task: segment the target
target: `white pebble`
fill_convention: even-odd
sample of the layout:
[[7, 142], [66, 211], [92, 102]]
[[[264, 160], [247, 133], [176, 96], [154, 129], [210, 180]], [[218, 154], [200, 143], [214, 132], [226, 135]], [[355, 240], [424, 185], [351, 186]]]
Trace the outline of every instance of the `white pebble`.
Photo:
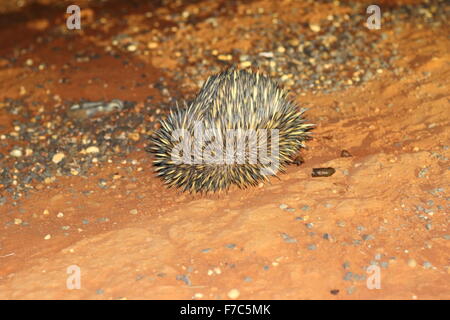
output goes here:
[[21, 158], [23, 154], [21, 150], [19, 149], [13, 149], [10, 153], [11, 156], [19, 158], [20, 156]]
[[237, 299], [240, 295], [240, 293], [238, 289], [233, 289], [229, 291], [227, 295], [230, 299]]
[[260, 51], [259, 56], [267, 58], [273, 58], [274, 55], [273, 52], [261, 52]]
[[53, 156], [52, 161], [53, 163], [57, 164], [62, 161], [65, 157], [65, 154], [63, 153], [58, 153]]
[[408, 262], [408, 266], [412, 268], [415, 268], [417, 265], [417, 263], [415, 259], [409, 259]]
[[128, 46], [127, 49], [128, 51], [133, 52], [137, 50], [137, 46], [134, 44], [132, 44]]
[[316, 24], [310, 24], [309, 26], [312, 31], [315, 32], [319, 32], [321, 29], [320, 25]]
[[90, 153], [88, 154], [95, 153], [99, 153], [100, 151], [98, 147], [96, 146], [91, 146], [86, 149], [86, 153]]

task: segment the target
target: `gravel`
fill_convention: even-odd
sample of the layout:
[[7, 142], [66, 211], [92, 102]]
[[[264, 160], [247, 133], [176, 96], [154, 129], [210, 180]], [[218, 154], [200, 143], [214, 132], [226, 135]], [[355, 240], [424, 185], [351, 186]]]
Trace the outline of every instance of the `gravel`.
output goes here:
[[[268, 24], [259, 22], [231, 30], [235, 34], [253, 34], [248, 50], [233, 49], [228, 52], [220, 52], [210, 43], [196, 43], [204, 39], [192, 39], [189, 44], [176, 38], [171, 30], [173, 26], [189, 25], [195, 28], [197, 22], [195, 18], [188, 21], [180, 14], [166, 15], [166, 26], [160, 26], [157, 34], [151, 33], [152, 39], [143, 43], [132, 35], [120, 34], [107, 39], [104, 53], [77, 51], [71, 57], [71, 64], [64, 65], [63, 71], [79, 68], [80, 64], [98, 59], [108, 55], [116, 59], [123, 58], [121, 54], [143, 56], [142, 48], [149, 50], [162, 50], [165, 43], [170, 42], [173, 52], [166, 52], [181, 68], [164, 68], [165, 74], [152, 83], [162, 98], [157, 103], [151, 95], [143, 101], [135, 102], [115, 99], [110, 101], [87, 101], [83, 96], [72, 102], [53, 94], [43, 101], [31, 100], [28, 88], [21, 87], [21, 98], [6, 98], [0, 102], [2, 109], [12, 115], [14, 132], [3, 132], [0, 136], [3, 145], [0, 160], [0, 183], [5, 191], [0, 200], [0, 205], [5, 203], [4, 197], [12, 200], [13, 204], [31, 190], [53, 182], [57, 176], [87, 176], [93, 166], [123, 158], [138, 149], [139, 143], [146, 142], [157, 126], [157, 121], [167, 113], [181, 97], [189, 98], [202, 84], [206, 76], [232, 66], [256, 68], [276, 79], [284, 86], [302, 95], [307, 93], [324, 94], [364, 84], [385, 72], [393, 72], [400, 77], [404, 71], [394, 67], [394, 62], [401, 58], [397, 49], [391, 45], [391, 34], [385, 31], [378, 33], [363, 27], [365, 16], [365, 3], [333, 3], [349, 13], [329, 16], [313, 23], [293, 23], [274, 16], [270, 11], [253, 13], [255, 18], [268, 15], [273, 23]], [[418, 5], [402, 5], [383, 13], [383, 30], [392, 30], [395, 24], [400, 32], [402, 23], [425, 24], [429, 28], [441, 28], [447, 24], [448, 6], [444, 0], [435, 0]], [[38, 72], [47, 68], [49, 63], [41, 63], [30, 58], [26, 60], [20, 59], [21, 50], [14, 50], [5, 60], [11, 68], [27, 68]], [[220, 27], [222, 16], [218, 15], [208, 19], [212, 30]], [[70, 72], [66, 72], [67, 76], [49, 80], [57, 82], [61, 85], [71, 83]], [[310, 10], [314, 10], [315, 2], [311, 2], [298, 13], [307, 15]], [[319, 173], [331, 174], [332, 170], [320, 168]], [[136, 87], [146, 84], [143, 80], [136, 82]], [[348, 151], [342, 149], [341, 156], [349, 156]], [[52, 29], [64, 39], [67, 35]], [[41, 38], [43, 42], [51, 40], [50, 36]], [[142, 35], [153, 30], [140, 30]], [[132, 64], [129, 60], [123, 59], [124, 64]], [[443, 192], [439, 188], [429, 193]], [[425, 172], [420, 171], [419, 176], [425, 176]], [[44, 88], [43, 84], [38, 84], [37, 88]]]
[[[26, 111], [30, 102], [23, 99], [17, 99], [5, 98], [2, 103], [6, 111], [13, 115], [17, 113], [21, 115], [21, 120], [17, 119], [12, 122], [18, 130], [3, 135], [2, 144], [11, 151], [0, 159], [0, 184], [5, 186], [6, 193], [5, 198], [9, 195], [13, 199], [19, 199], [31, 190], [53, 182], [57, 176], [71, 176], [78, 175], [86, 177], [91, 168], [106, 162], [117, 161], [138, 148], [137, 144], [152, 132], [157, 117], [151, 104], [144, 104], [144, 111], [139, 113], [134, 109], [135, 103], [131, 102], [120, 102], [124, 105], [123, 114], [115, 112], [103, 114], [100, 118], [74, 119], [69, 111], [70, 102], [54, 105], [47, 112], [43, 107], [33, 113]], [[127, 138], [137, 132], [144, 132], [149, 134], [141, 135], [139, 141]], [[143, 118], [151, 112], [155, 121], [145, 122]], [[98, 185], [102, 188], [107, 188], [106, 179], [100, 179]], [[16, 146], [20, 144], [26, 144], [26, 148]]]

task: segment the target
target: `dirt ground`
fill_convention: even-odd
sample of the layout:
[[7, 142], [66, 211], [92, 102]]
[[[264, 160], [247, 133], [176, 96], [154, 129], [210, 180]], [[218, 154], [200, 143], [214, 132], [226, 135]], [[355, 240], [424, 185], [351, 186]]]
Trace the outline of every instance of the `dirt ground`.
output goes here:
[[[387, 30], [389, 45], [396, 47], [400, 58], [392, 63], [403, 71], [399, 74], [381, 70], [376, 77], [360, 84], [330, 92], [307, 90], [293, 93], [298, 103], [309, 108], [307, 118], [316, 125], [312, 139], [301, 153], [305, 163], [289, 166], [286, 173], [259, 187], [206, 195], [192, 195], [165, 188], [153, 172], [151, 156], [143, 150], [148, 142], [140, 138], [137, 148], [125, 156], [95, 164], [86, 176], [59, 176], [47, 183], [34, 183], [30, 192], [16, 201], [8, 199], [0, 208], [0, 299], [369, 299], [450, 299], [450, 231], [448, 227], [450, 203], [450, 48], [449, 27], [429, 28], [425, 25], [404, 24], [401, 30]], [[93, 24], [105, 13], [116, 13], [121, 24], [88, 29], [66, 38], [54, 37], [51, 43], [35, 43], [39, 36], [52, 35], [65, 25], [64, 6], [53, 6], [51, 1], [42, 1], [14, 11], [9, 9], [0, 16], [0, 99], [25, 97], [40, 102], [35, 106], [49, 110], [66, 101], [119, 99], [136, 101], [139, 107], [148, 95], [154, 95], [154, 106], [165, 99], [158, 89], [147, 85], [165, 75], [170, 90], [177, 98], [197, 90], [192, 82], [179, 83], [170, 76], [183, 71], [172, 53], [184, 46], [183, 37], [148, 47], [151, 53], [139, 55], [130, 47], [120, 53], [129, 61], [106, 56], [85, 63], [67, 73], [69, 83], [60, 83], [61, 69], [74, 51], [84, 49], [102, 53], [114, 34], [143, 26], [145, 12], [155, 9], [152, 19], [172, 12], [161, 4], [150, 7], [132, 6], [125, 12], [116, 0], [102, 10], [95, 7], [84, 10], [83, 19]], [[317, 3], [309, 16], [295, 16], [290, 12], [295, 2], [283, 1], [278, 5], [265, 1], [241, 2], [230, 16], [217, 16], [220, 25], [212, 31], [207, 23], [197, 23], [189, 32], [210, 42], [211, 33], [222, 34], [224, 40], [214, 45], [225, 53], [236, 46], [244, 50], [251, 45], [231, 32], [238, 15], [260, 8], [279, 13], [278, 19], [312, 21], [330, 8], [328, 4]], [[14, 120], [20, 118], [0, 106], [0, 135], [14, 131]], [[81, 288], [71, 290], [67, 288], [68, 267], [76, 265], [81, 272]], [[196, 8], [214, 8], [213, 1], [197, 1], [173, 10], [196, 12]], [[367, 284], [373, 274], [367, 271], [370, 265], [378, 269], [381, 288], [370, 289]], [[311, 177], [312, 168], [332, 167], [337, 170], [331, 177]], [[140, 43], [152, 42], [154, 33], [137, 33]], [[37, 72], [29, 68], [45, 62], [46, 68]], [[161, 31], [172, 27], [162, 22], [154, 28]], [[98, 180], [106, 179], [108, 188], [99, 188]], [[2, 144], [3, 154], [9, 154], [8, 145]], [[350, 156], [341, 156], [342, 150], [347, 150]], [[137, 81], [144, 81], [146, 85], [136, 86]], [[14, 64], [6, 58], [16, 56]], [[142, 71], [149, 76], [142, 80]], [[57, 44], [62, 50], [52, 50]], [[0, 192], [6, 195], [5, 185]]]

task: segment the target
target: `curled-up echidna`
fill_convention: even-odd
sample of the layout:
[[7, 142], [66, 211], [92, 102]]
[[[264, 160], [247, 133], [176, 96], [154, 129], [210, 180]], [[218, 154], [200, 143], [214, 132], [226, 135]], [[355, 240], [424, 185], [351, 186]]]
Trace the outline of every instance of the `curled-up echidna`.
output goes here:
[[155, 154], [154, 166], [158, 176], [170, 187], [176, 186], [184, 191], [197, 192], [212, 192], [228, 189], [232, 184], [242, 188], [255, 185], [280, 171], [290, 162], [309, 137], [308, 132], [313, 125], [306, 123], [302, 116], [305, 109], [301, 109], [287, 97], [288, 93], [279, 87], [276, 82], [263, 75], [249, 71], [231, 69], [208, 78], [198, 94], [185, 108], [172, 111], [165, 120], [161, 120], [161, 126], [153, 136], [150, 151]]

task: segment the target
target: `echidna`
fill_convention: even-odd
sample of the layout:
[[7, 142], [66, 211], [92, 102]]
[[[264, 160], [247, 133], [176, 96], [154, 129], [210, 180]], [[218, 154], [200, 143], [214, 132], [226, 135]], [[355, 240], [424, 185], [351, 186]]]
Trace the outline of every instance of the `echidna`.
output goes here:
[[184, 191], [205, 193], [226, 190], [233, 184], [241, 188], [255, 185], [280, 171], [290, 162], [309, 137], [308, 132], [313, 125], [306, 123], [302, 116], [305, 109], [300, 109], [292, 100], [288, 99], [288, 93], [279, 87], [276, 82], [265, 76], [251, 71], [230, 69], [208, 78], [198, 94], [185, 108], [172, 111], [168, 117], [160, 122], [161, 126], [152, 138], [151, 152], [155, 154], [154, 166], [157, 174], [167, 186], [180, 188]]

